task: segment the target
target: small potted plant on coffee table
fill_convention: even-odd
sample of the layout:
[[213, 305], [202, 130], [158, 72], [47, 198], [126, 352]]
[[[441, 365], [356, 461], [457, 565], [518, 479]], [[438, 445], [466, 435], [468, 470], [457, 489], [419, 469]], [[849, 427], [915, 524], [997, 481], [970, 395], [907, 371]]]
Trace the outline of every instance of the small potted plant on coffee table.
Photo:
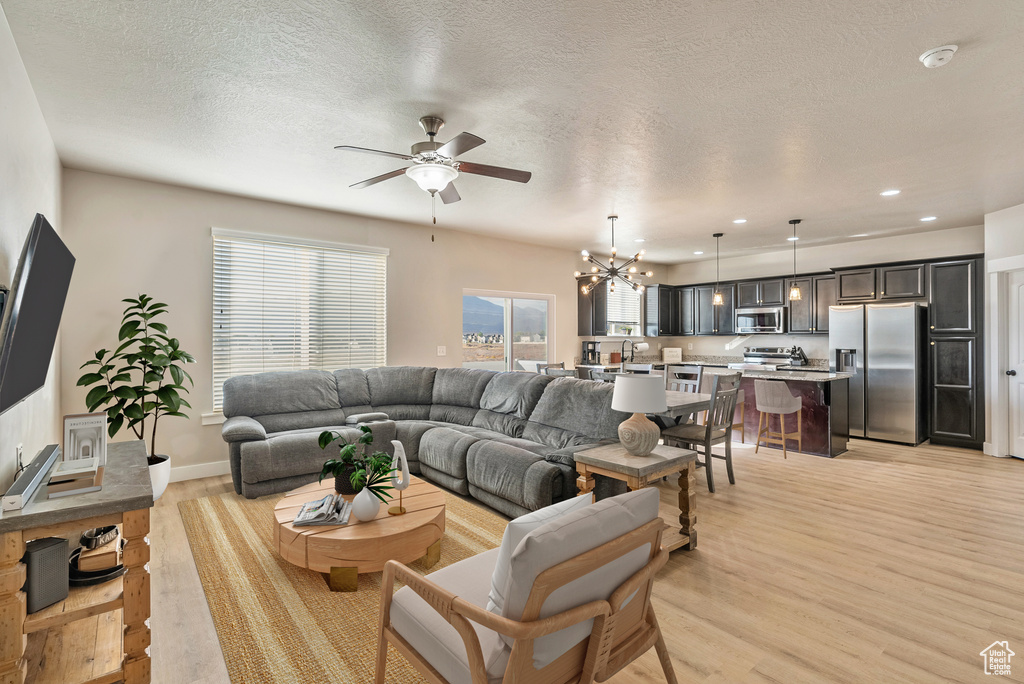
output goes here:
[[[335, 476], [335, 491], [341, 494], [355, 494], [353, 501], [353, 514], [358, 519], [364, 521], [373, 519], [379, 510], [381, 502], [387, 503], [391, 496], [388, 492], [392, 489], [392, 476], [395, 471], [392, 467], [392, 457], [382, 451], [366, 454], [373, 441], [372, 429], [364, 425], [359, 427], [362, 433], [356, 442], [343, 444], [340, 448], [338, 457], [325, 462], [320, 475], [320, 482], [329, 475]], [[335, 431], [323, 431], [319, 437], [319, 443], [322, 449], [343, 437]]]

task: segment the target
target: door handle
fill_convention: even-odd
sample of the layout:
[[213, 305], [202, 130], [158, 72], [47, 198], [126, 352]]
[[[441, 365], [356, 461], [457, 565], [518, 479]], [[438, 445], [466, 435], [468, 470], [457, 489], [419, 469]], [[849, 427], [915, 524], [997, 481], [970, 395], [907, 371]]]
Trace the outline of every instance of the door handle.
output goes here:
[[1014, 370], [1010, 369], [1012, 370], [1007, 370], [1006, 373], [1007, 376], [1016, 376], [1017, 374], [1016, 370]]

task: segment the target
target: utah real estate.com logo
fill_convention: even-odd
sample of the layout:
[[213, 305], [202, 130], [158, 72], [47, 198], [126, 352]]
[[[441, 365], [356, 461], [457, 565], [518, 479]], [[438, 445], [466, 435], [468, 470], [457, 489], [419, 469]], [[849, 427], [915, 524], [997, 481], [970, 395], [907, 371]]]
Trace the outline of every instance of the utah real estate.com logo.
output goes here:
[[984, 673], [987, 675], [1002, 675], [1007, 676], [1011, 674], [1010, 658], [1016, 654], [1010, 650], [1007, 641], [996, 641], [979, 653], [984, 659]]

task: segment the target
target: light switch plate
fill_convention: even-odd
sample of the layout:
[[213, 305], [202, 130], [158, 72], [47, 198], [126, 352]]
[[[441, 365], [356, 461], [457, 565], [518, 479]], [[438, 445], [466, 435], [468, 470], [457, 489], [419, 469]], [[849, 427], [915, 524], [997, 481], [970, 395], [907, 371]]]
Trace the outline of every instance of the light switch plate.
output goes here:
[[446, 356], [446, 346], [437, 346], [437, 356], [441, 357]]
[[688, 343], [687, 345], [687, 349], [688, 351], [692, 351], [693, 349], [693, 343]]

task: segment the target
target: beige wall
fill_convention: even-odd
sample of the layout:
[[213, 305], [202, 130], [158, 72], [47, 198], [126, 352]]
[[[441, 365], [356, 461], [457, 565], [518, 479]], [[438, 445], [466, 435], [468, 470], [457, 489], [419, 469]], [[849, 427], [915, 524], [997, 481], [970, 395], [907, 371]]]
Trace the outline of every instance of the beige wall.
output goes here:
[[[60, 198], [60, 162], [5, 17], [0, 10], [0, 283], [11, 285], [26, 236], [36, 213], [44, 214], [57, 231], [61, 233]], [[0, 488], [5, 491], [13, 481], [16, 465], [16, 447], [22, 443], [26, 463], [46, 444], [60, 443], [59, 368], [59, 351], [51, 362], [46, 383], [42, 389], [0, 416]]]
[[[123, 306], [119, 300], [145, 292], [171, 305], [166, 321], [184, 347], [200, 361], [191, 371], [197, 385], [190, 398], [193, 408], [191, 420], [170, 419], [159, 429], [157, 451], [172, 454], [175, 467], [221, 464], [176, 472], [176, 478], [214, 473], [226, 459], [227, 450], [220, 438], [220, 425], [202, 426], [199, 414], [212, 411], [211, 345], [212, 305], [212, 227], [387, 247], [391, 250], [388, 262], [388, 364], [460, 366], [462, 292], [464, 288], [555, 294], [555, 359], [571, 364], [577, 349], [575, 283], [570, 274], [577, 269], [578, 254], [446, 230], [341, 214], [75, 170], [64, 171], [65, 238], [78, 259], [75, 286], [64, 317], [64, 381], [61, 395], [65, 412], [82, 411], [85, 391], [75, 385], [80, 366], [97, 348], [113, 345]], [[436, 346], [447, 345], [448, 356], [436, 357]], [[130, 438], [124, 431], [116, 439]]]
[[[798, 271], [804, 273], [826, 271], [835, 268], [894, 261], [924, 259], [984, 253], [986, 246], [985, 226], [971, 226], [909, 235], [857, 240], [839, 244], [798, 248]], [[750, 256], [721, 259], [721, 276], [723, 281], [792, 274], [794, 253], [789, 249]], [[669, 280], [661, 281], [671, 284], [693, 284], [715, 280], [715, 261], [713, 256], [702, 261], [679, 264], [669, 270]]]

